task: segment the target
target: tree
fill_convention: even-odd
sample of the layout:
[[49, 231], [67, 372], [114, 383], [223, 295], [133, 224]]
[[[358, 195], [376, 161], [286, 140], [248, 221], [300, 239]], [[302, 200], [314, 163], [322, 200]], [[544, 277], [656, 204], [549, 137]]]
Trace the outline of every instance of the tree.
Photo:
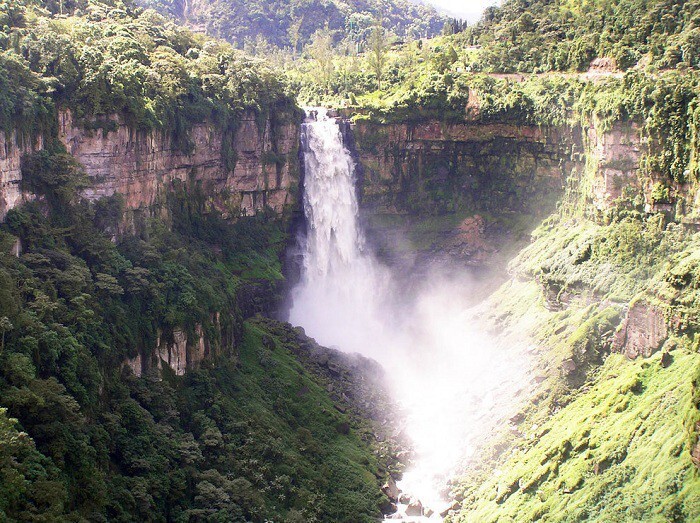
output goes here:
[[303, 23], [303, 16], [300, 17], [289, 24], [288, 33], [290, 43], [292, 47], [292, 53], [293, 57], [296, 57], [297, 52], [300, 40], [301, 40], [301, 27]]
[[5, 342], [5, 333], [13, 329], [13, 325], [10, 321], [8, 317], [4, 316], [0, 320], [0, 331], [2, 332], [2, 336], [0, 346], [0, 351], [4, 350]]
[[324, 28], [318, 30], [313, 34], [311, 43], [308, 49], [310, 54], [318, 66], [320, 75], [321, 83], [326, 89], [329, 87], [334, 71], [333, 54], [333, 38], [327, 24]]
[[388, 56], [389, 40], [385, 30], [379, 21], [373, 28], [368, 41], [369, 47], [369, 64], [377, 79], [377, 89], [381, 91], [381, 83], [383, 76], [384, 70], [388, 60]]

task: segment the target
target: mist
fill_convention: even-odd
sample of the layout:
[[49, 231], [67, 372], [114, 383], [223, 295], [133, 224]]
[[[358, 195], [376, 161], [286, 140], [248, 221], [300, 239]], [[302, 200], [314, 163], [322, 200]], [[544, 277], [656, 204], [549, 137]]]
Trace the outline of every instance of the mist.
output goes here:
[[442, 493], [449, 477], [457, 472], [471, 454], [479, 438], [487, 434], [497, 420], [509, 412], [517, 392], [525, 382], [528, 364], [521, 352], [512, 350], [511, 342], [485, 331], [481, 318], [488, 312], [486, 303], [481, 301], [483, 283], [464, 267], [442, 263], [408, 270], [389, 266], [379, 261], [368, 244], [360, 224], [353, 163], [336, 122], [320, 109], [303, 125], [302, 140], [305, 168], [304, 207], [307, 229], [300, 242], [303, 259], [301, 281], [293, 290], [289, 319], [292, 324], [302, 326], [318, 343], [371, 357], [385, 368], [393, 392], [404, 413], [404, 432], [414, 446], [413, 460], [399, 484], [401, 489], [435, 511], [435, 519], [445, 503]]

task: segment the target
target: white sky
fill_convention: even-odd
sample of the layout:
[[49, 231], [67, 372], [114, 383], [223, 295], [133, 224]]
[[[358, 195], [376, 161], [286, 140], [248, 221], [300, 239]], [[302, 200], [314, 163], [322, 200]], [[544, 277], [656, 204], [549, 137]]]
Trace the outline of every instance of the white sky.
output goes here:
[[499, 2], [496, 0], [423, 0], [425, 3], [433, 5], [439, 10], [449, 15], [468, 20], [471, 22], [477, 21], [481, 16], [484, 9], [489, 6]]

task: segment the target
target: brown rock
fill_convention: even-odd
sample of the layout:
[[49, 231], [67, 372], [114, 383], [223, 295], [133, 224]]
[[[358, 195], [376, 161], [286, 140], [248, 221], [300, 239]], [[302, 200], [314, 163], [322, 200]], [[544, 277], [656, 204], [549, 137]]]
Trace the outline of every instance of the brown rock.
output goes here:
[[444, 518], [448, 516], [450, 512], [456, 511], [459, 510], [460, 506], [459, 502], [455, 500], [446, 508], [439, 513], [440, 517]]
[[612, 341], [612, 350], [623, 353], [633, 360], [639, 356], [648, 357], [660, 348], [667, 336], [667, 329], [665, 319], [660, 308], [640, 299], [628, 311]]
[[385, 500], [383, 501], [382, 501], [379, 507], [382, 514], [387, 515], [395, 513], [397, 510], [397, 505], [389, 500]]
[[573, 359], [570, 358], [565, 360], [562, 363], [562, 372], [564, 375], [568, 375], [572, 373], [577, 369], [576, 364]]
[[673, 356], [668, 352], [663, 352], [661, 356], [660, 363], [660, 365], [664, 368], [668, 368], [666, 367], [670, 366], [673, 361]]
[[[157, 131], [142, 132], [131, 128], [117, 114], [109, 118], [114, 125], [113, 131], [89, 130], [75, 123], [71, 110], [62, 110], [58, 116], [59, 138], [69, 151], [84, 167], [91, 183], [83, 192], [84, 197], [91, 200], [118, 193], [123, 196], [127, 210], [154, 209], [164, 200], [164, 194], [175, 181], [188, 182], [192, 179], [201, 185], [212, 206], [229, 215], [233, 213], [252, 214], [267, 207], [279, 212], [292, 202], [291, 190], [297, 183], [298, 124], [292, 122], [273, 129], [269, 120], [259, 130], [254, 113], [245, 114], [234, 137], [224, 136], [217, 126], [206, 122], [191, 126], [189, 137], [194, 147], [188, 153], [178, 148], [169, 132]], [[20, 161], [21, 155], [43, 148], [42, 140], [19, 139], [15, 132], [8, 135], [0, 131], [0, 222], [8, 211], [25, 201], [33, 199], [33, 195], [22, 191]], [[231, 142], [236, 158], [235, 165], [228, 164], [223, 146], [226, 141]], [[273, 153], [281, 161], [270, 162], [268, 158]]]
[[389, 478], [386, 483], [381, 488], [382, 492], [393, 502], [397, 502], [399, 497], [400, 491], [394, 479], [390, 477]]
[[422, 503], [418, 500], [413, 500], [408, 506], [405, 511], [407, 516], [419, 516], [423, 515], [423, 508]]

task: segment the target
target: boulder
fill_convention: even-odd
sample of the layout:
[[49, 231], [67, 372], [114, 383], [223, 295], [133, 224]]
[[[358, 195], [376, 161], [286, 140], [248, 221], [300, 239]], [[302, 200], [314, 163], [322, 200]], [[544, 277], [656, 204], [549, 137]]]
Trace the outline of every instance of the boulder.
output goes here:
[[662, 353], [661, 357], [660, 362], [661, 367], [666, 368], [671, 365], [673, 361], [673, 357], [668, 351]]
[[447, 507], [442, 510], [439, 514], [441, 518], [444, 518], [448, 516], [450, 512], [456, 511], [459, 510], [460, 506], [459, 502], [455, 500]]
[[407, 516], [423, 516], [423, 508], [422, 503], [418, 500], [413, 500], [408, 506], [405, 511]]
[[398, 501], [400, 491], [396, 483], [393, 478], [389, 477], [386, 483], [381, 488], [382, 492], [393, 502]]
[[397, 505], [389, 500], [386, 500], [381, 503], [379, 507], [381, 512], [383, 515], [387, 515], [395, 513], [397, 510]]
[[562, 363], [562, 372], [564, 375], [568, 375], [573, 373], [576, 369], [576, 364], [573, 359], [570, 358], [565, 360]]

